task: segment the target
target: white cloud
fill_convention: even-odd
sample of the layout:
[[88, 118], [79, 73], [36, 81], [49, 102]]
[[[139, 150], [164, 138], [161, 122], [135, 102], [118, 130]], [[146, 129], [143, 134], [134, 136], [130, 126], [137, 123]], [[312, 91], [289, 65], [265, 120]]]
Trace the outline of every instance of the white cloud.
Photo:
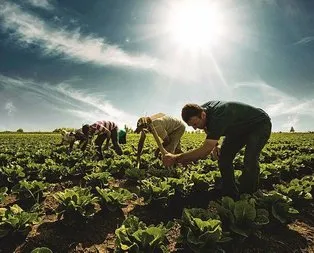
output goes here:
[[37, 7], [42, 8], [47, 10], [51, 10], [54, 9], [54, 8], [51, 3], [47, 0], [28, 0], [28, 4], [29, 3], [34, 6]]
[[296, 44], [304, 45], [308, 44], [314, 41], [314, 36], [307, 36], [309, 37], [305, 37], [301, 39], [295, 43], [294, 44], [298, 45]]
[[[81, 118], [83, 123], [93, 123], [93, 121], [102, 120], [111, 120], [117, 123], [119, 127], [123, 127], [125, 123], [130, 126], [135, 124], [138, 116], [129, 114], [126, 112], [116, 108], [108, 101], [104, 100], [104, 94], [90, 94], [85, 91], [75, 89], [68, 84], [64, 83], [58, 84], [54, 86], [46, 83], [38, 83], [32, 80], [21, 79], [4, 76], [0, 74], [0, 84], [7, 89], [18, 89], [21, 94], [29, 92], [34, 96], [38, 97], [53, 104], [53, 109], [68, 114], [72, 117]], [[9, 111], [10, 107], [13, 113], [15, 109], [13, 104], [7, 106], [6, 110]], [[60, 122], [61, 126], [62, 122]]]
[[91, 63], [103, 66], [109, 66], [132, 67], [142, 69], [158, 69], [158, 60], [143, 54], [136, 55], [132, 55], [124, 51], [116, 45], [112, 45], [106, 42], [106, 40], [92, 35], [84, 36], [81, 33], [79, 28], [74, 31], [68, 31], [63, 28], [56, 29], [56, 28], [50, 26], [41, 19], [29, 13], [25, 12], [17, 5], [6, 2], [2, 2], [0, 5], [0, 18], [2, 18], [1, 27], [6, 31], [11, 33], [17, 41], [19, 41], [24, 47], [33, 44], [39, 45], [45, 55], [59, 55], [77, 62], [86, 63]]
[[111, 104], [107, 101], [104, 101], [103, 96], [92, 95], [85, 92], [79, 90], [75, 90], [67, 84], [61, 83], [56, 86], [55, 90], [61, 94], [65, 95], [67, 97], [72, 99], [77, 102], [82, 103], [87, 106], [94, 109], [92, 110], [77, 110], [79, 109], [73, 110], [69, 109], [68, 111], [72, 113], [77, 116], [81, 117], [83, 119], [93, 121], [100, 120], [104, 120], [106, 119], [115, 121], [120, 127], [126, 124], [131, 125], [135, 125], [136, 121], [138, 118], [137, 116], [129, 114], [116, 108]]
[[[59, 18], [55, 16], [50, 24], [38, 17], [30, 13], [25, 12], [20, 6], [7, 2], [0, 2], [0, 28], [6, 32], [22, 47], [28, 47], [32, 45], [36, 45], [40, 48], [40, 52], [46, 56], [58, 56], [64, 59], [79, 63], [88, 63], [100, 66], [111, 66], [115, 67], [132, 68], [142, 70], [152, 71], [168, 78], [179, 80], [185, 83], [193, 83], [200, 80], [204, 73], [202, 68], [199, 69], [193, 62], [184, 58], [175, 60], [176, 56], [169, 56], [169, 59], [162, 60], [142, 53], [130, 53], [123, 50], [117, 45], [108, 43], [105, 38], [96, 36], [92, 34], [86, 35], [82, 33], [79, 27], [74, 30], [69, 30], [65, 27], [57, 27]], [[206, 68], [206, 74], [208, 75], [208, 68]], [[186, 75], [186, 69], [190, 70]]]
[[294, 127], [297, 126], [300, 120], [298, 116], [296, 115], [292, 115], [294, 116], [288, 116], [287, 120], [286, 121], [282, 126], [283, 129], [287, 129], [287, 130], [294, 126]]
[[13, 116], [13, 115], [16, 111], [16, 107], [14, 105], [12, 101], [10, 101], [5, 104], [5, 109], [7, 112], [8, 116]]
[[295, 126], [300, 129], [301, 128], [301, 123], [300, 118], [303, 117], [311, 118], [311, 120], [314, 120], [314, 99], [300, 99], [289, 95], [269, 85], [262, 81], [255, 81], [257, 82], [243, 83], [239, 83], [234, 86], [235, 93], [236, 91], [242, 88], [247, 97], [252, 97], [253, 94], [249, 92], [245, 93], [247, 90], [247, 88], [254, 88], [254, 92], [258, 95], [258, 105], [266, 111], [271, 117], [275, 121], [280, 118], [285, 120], [280, 120], [281, 124], [277, 129], [287, 129], [287, 127]]

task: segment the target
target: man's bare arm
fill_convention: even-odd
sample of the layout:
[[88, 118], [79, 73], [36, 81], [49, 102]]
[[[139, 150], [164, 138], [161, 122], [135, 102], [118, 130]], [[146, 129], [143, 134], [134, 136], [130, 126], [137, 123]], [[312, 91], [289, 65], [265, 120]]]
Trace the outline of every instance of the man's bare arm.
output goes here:
[[176, 155], [176, 157], [175, 159], [177, 163], [180, 163], [184, 164], [196, 161], [200, 159], [204, 159], [205, 158], [209, 155], [216, 145], [218, 141], [219, 140], [216, 140], [206, 139], [201, 147], [198, 148], [187, 152]]

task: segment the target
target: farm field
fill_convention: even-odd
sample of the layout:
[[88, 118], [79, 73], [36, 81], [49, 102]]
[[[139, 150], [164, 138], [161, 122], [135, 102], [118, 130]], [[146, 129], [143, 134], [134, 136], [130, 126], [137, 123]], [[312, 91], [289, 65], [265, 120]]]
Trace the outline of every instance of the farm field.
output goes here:
[[[155, 252], [276, 252], [314, 252], [314, 214], [313, 210], [314, 178], [314, 133], [273, 133], [261, 156], [260, 163], [260, 191], [252, 195], [242, 195], [239, 201], [220, 195], [221, 180], [216, 161], [208, 159], [183, 167], [165, 168], [159, 159], [154, 158], [154, 151], [157, 146], [150, 134], [145, 143], [140, 168], [136, 167], [135, 151], [132, 145], [136, 147], [139, 136], [135, 134], [128, 134], [126, 144], [122, 146], [125, 155], [117, 156], [111, 149], [104, 152], [105, 159], [101, 161], [94, 160], [94, 150], [92, 146], [83, 153], [77, 148], [68, 156], [66, 146], [55, 146], [61, 139], [60, 134], [0, 134], [0, 252], [31, 252], [36, 248], [47, 247], [53, 252], [140, 252], [144, 253]], [[182, 142], [183, 151], [197, 147], [204, 140], [205, 134], [185, 133]], [[234, 162], [237, 179], [243, 166], [243, 151], [236, 158]], [[50, 252], [41, 250], [35, 252]]]

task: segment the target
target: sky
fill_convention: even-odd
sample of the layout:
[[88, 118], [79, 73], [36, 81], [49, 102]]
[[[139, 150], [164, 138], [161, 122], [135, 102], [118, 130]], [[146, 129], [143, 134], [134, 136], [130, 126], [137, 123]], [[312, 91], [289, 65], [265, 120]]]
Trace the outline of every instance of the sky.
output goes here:
[[271, 116], [274, 131], [289, 131], [292, 125], [296, 131], [314, 131], [314, 1], [302, 0], [160, 0], [153, 1], [137, 0], [0, 0], [0, 131], [22, 129], [26, 131], [50, 131], [62, 127], [80, 128], [84, 124], [102, 120], [116, 121], [120, 128], [126, 125], [134, 129], [138, 118], [161, 112], [178, 118], [185, 103], [202, 104], [211, 100], [240, 101], [263, 109]]

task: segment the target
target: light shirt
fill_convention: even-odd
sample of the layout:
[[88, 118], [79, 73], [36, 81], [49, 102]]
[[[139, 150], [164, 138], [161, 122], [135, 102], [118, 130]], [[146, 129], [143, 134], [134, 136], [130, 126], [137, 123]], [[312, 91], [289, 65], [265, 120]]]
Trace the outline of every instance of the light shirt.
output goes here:
[[153, 119], [152, 123], [159, 137], [163, 140], [173, 132], [180, 128], [181, 126], [185, 127], [182, 121], [179, 120], [170, 116], [165, 115], [156, 119]]

